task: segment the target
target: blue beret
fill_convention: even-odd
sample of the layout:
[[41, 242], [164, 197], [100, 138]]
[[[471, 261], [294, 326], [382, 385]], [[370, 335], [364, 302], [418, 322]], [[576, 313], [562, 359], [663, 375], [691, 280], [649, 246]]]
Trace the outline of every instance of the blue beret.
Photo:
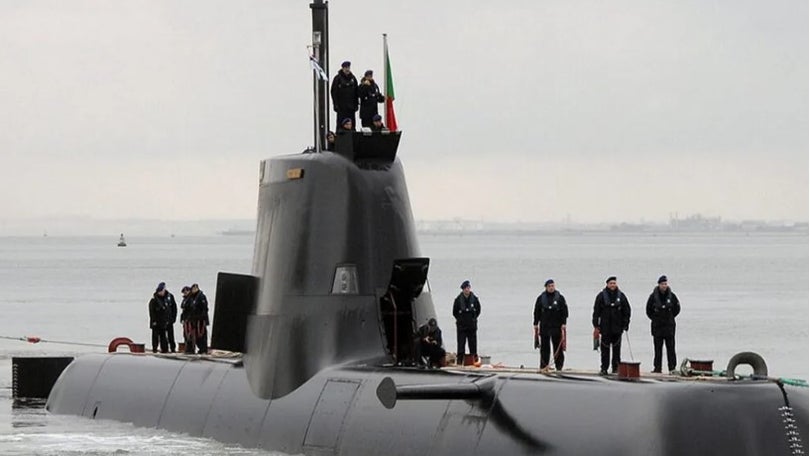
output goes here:
[[342, 61], [341, 67], [349, 67], [351, 66], [351, 62], [349, 61], [344, 61], [343, 63]]
[[546, 286], [546, 287], [551, 284], [553, 284], [555, 283], [553, 279], [550, 278], [546, 280], [544, 286]]
[[470, 282], [469, 280], [464, 280], [460, 286], [461, 289], [464, 289], [471, 286]]
[[611, 276], [606, 279], [606, 283], [610, 282], [611, 281], [615, 281], [617, 280], [616, 276]]
[[381, 115], [377, 114], [378, 115], [374, 115], [372, 120], [375, 121], [382, 120], [382, 119]]
[[658, 279], [657, 283], [667, 282], [668, 280], [666, 275], [661, 275]]

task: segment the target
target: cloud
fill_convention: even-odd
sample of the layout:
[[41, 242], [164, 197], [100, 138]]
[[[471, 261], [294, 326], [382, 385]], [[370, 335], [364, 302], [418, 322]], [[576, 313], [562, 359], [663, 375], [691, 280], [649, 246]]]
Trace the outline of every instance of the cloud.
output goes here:
[[[575, 220], [628, 220], [664, 218], [673, 210], [736, 218], [808, 219], [808, 4], [799, 2], [714, 1], [656, 2], [620, 1], [475, 3], [466, 7], [418, 0], [370, 8], [356, 0], [331, 3], [330, 75], [345, 58], [359, 71], [382, 67], [381, 33], [389, 33], [400, 125], [404, 132], [400, 155], [405, 162], [417, 219], [456, 213], [465, 205], [482, 217], [543, 220], [568, 214]], [[307, 58], [311, 11], [303, 4], [250, 1], [228, 4], [206, 0], [126, 3], [82, 0], [71, 2], [3, 2], [0, 6], [0, 67], [13, 70], [0, 72], [0, 210], [9, 218], [72, 212], [95, 216], [182, 217], [179, 207], [190, 205], [204, 217], [253, 217], [256, 198], [255, 171], [261, 158], [299, 152], [311, 143], [311, 75]], [[441, 188], [442, 198], [426, 197]]]

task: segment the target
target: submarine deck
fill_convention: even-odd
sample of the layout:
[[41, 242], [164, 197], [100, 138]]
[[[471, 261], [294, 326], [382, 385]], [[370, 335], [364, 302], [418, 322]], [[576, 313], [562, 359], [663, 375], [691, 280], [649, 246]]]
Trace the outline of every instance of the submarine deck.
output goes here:
[[[345, 363], [343, 367], [406, 372], [430, 372], [451, 374], [488, 376], [495, 375], [535, 375], [549, 378], [565, 380], [585, 380], [598, 379], [640, 382], [656, 381], [667, 382], [727, 382], [734, 379], [743, 379], [754, 378], [758, 380], [778, 381], [789, 380], [775, 377], [743, 375], [736, 375], [733, 379], [725, 376], [722, 371], [696, 372], [690, 375], [679, 372], [675, 374], [641, 372], [637, 378], [628, 378], [613, 374], [604, 375], [595, 370], [568, 368], [562, 370], [533, 368], [522, 366], [509, 366], [500, 364], [477, 366], [466, 366], [452, 365], [436, 368], [428, 368], [424, 366], [398, 366], [391, 364], [376, 365], [364, 363], [351, 363]], [[230, 364], [235, 367], [241, 367], [243, 363], [243, 353], [220, 350], [212, 350], [207, 354], [163, 353], [144, 353], [114, 352], [109, 354], [127, 356], [146, 356], [181, 361], [194, 361]]]

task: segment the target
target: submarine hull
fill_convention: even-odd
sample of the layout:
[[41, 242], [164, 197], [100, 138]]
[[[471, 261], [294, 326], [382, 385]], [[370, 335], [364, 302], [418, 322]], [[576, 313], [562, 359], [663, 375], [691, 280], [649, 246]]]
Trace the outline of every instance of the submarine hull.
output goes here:
[[398, 135], [343, 135], [337, 153], [307, 154], [274, 158], [262, 164], [257, 231], [252, 276], [227, 277], [218, 288], [213, 340], [222, 341], [220, 331], [241, 335], [229, 343], [245, 350], [244, 356], [231, 358], [112, 354], [83, 356], [69, 365], [54, 385], [46, 406], [49, 412], [120, 421], [294, 454], [323, 455], [448, 455], [452, 454], [645, 455], [713, 454], [726, 455], [802, 454], [807, 437], [807, 390], [770, 379], [696, 379], [669, 377], [628, 381], [577, 373], [540, 374], [530, 371], [419, 369], [411, 366], [420, 360], [413, 349], [415, 328], [437, 315], [426, 286], [428, 258], [420, 258], [402, 166], [394, 153]]
[[[794, 452], [807, 438], [807, 389], [783, 385], [767, 380], [738, 380], [734, 381], [654, 380], [626, 381], [589, 375], [552, 375], [412, 369], [344, 365], [323, 370], [293, 392], [279, 399], [258, 399], [251, 391], [245, 370], [239, 363], [165, 358], [140, 355], [114, 354], [81, 356], [65, 370], [54, 387], [46, 406], [51, 413], [80, 415], [92, 419], [109, 419], [293, 454], [324, 455], [411, 454], [440, 455], [450, 454], [649, 455], [715, 454], [720, 455], [799, 454]], [[495, 382], [487, 400], [428, 399], [401, 400], [391, 409], [384, 407], [377, 395], [377, 387], [388, 376], [398, 385], [465, 385], [485, 381]]]

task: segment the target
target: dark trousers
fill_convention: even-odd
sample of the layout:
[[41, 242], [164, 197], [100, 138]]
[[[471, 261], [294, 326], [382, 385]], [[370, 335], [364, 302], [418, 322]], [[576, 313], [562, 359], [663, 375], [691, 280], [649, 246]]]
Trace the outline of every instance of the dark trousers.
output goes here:
[[556, 369], [560, 371], [563, 367], [564, 361], [564, 354], [563, 350], [559, 349], [562, 339], [562, 332], [560, 328], [555, 329], [549, 329], [541, 332], [540, 337], [540, 349], [541, 357], [540, 368], [543, 369], [549, 364], [550, 352], [555, 353], [554, 361]]
[[[614, 373], [618, 370], [618, 366], [621, 356], [621, 333], [612, 335], [602, 334], [600, 346], [601, 350], [601, 370], [606, 371], [610, 363], [611, 368]], [[611, 363], [611, 347], [613, 354]]]
[[168, 351], [167, 333], [165, 329], [161, 328], [160, 329], [152, 328], [152, 348], [153, 352], [157, 352], [159, 342], [160, 353], [167, 353]]
[[674, 334], [667, 336], [653, 336], [654, 344], [654, 358], [653, 362], [654, 370], [660, 372], [662, 367], [662, 349], [664, 344], [666, 345], [668, 369], [668, 371], [672, 371], [676, 369], [677, 359], [675, 349], [675, 339]]
[[176, 343], [174, 333], [173, 324], [169, 324], [167, 327], [166, 332], [167, 336], [168, 346], [171, 352], [175, 352], [176, 350]]
[[425, 342], [420, 339], [417, 345], [419, 348], [419, 358], [427, 357], [431, 366], [440, 366], [443, 364], [443, 360], [446, 354], [445, 350], [441, 347], [435, 344]]
[[477, 356], [477, 329], [463, 329], [457, 328], [457, 361], [460, 365], [463, 361], [463, 357], [465, 353], [465, 342], [469, 346], [470, 354]]
[[198, 353], [202, 354], [207, 353], [208, 349], [207, 342], [207, 328], [203, 320], [195, 321], [184, 321], [185, 350], [184, 353], [193, 354], [196, 346]]
[[352, 120], [353, 130], [357, 130], [356, 115], [356, 111], [337, 111], [337, 122], [335, 127], [335, 131], [343, 130], [341, 123], [344, 119], [348, 118]]

